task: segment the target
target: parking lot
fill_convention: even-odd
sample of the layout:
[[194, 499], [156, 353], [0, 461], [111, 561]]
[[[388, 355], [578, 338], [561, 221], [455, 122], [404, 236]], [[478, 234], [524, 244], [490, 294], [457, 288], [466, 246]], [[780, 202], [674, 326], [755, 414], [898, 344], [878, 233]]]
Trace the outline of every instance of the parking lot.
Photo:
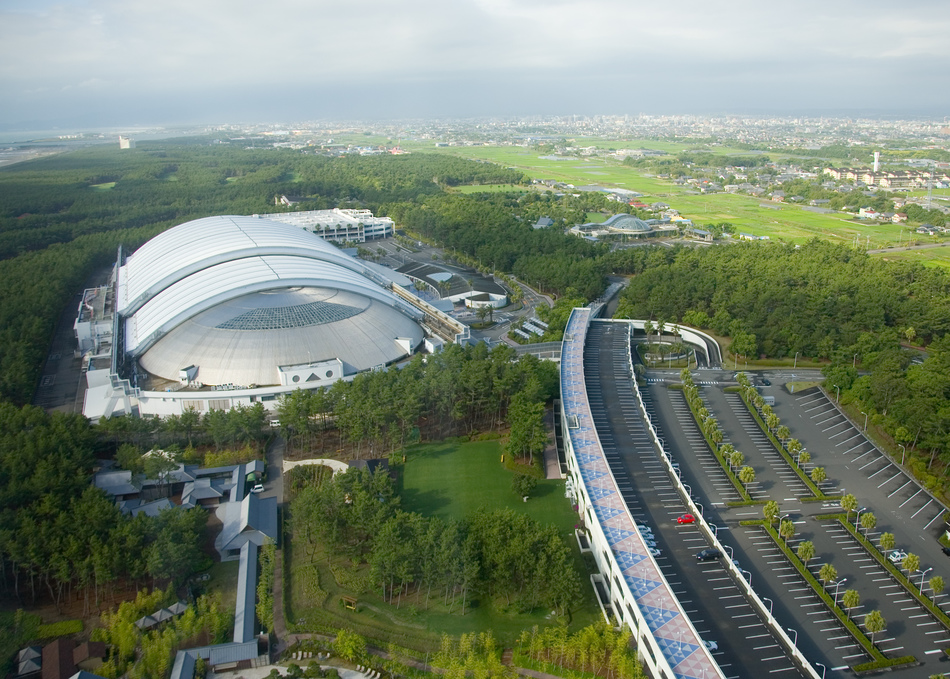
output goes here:
[[[612, 324], [593, 324], [588, 334], [585, 356], [585, 377], [593, 418], [610, 468], [632, 515], [658, 551], [654, 558], [700, 635], [718, 647], [711, 652], [727, 677], [734, 678], [771, 676], [790, 677], [802, 676], [745, 598], [719, 558], [700, 563], [695, 554], [710, 546], [696, 525], [676, 523], [686, 508], [655, 448], [642, 420], [626, 366], [626, 342], [623, 327]], [[717, 471], [724, 490], [738, 496], [707, 448], [711, 474]], [[699, 451], [705, 444], [693, 423], [692, 440]], [[649, 413], [653, 407], [648, 397], [644, 404]]]
[[[825, 394], [817, 389], [811, 389], [804, 393], [785, 397], [791, 403], [777, 403], [774, 409], [782, 421], [798, 419], [806, 420], [808, 425], [792, 432], [812, 454], [813, 463], [826, 466], [829, 476], [837, 481], [837, 488], [824, 489], [826, 493], [851, 492], [862, 502], [888, 509], [899, 522], [903, 531], [926, 532], [941, 525], [941, 518], [946, 509], [921, 488], [914, 480], [870, 443], [859, 428], [845, 417]], [[881, 509], [876, 509], [879, 520]]]

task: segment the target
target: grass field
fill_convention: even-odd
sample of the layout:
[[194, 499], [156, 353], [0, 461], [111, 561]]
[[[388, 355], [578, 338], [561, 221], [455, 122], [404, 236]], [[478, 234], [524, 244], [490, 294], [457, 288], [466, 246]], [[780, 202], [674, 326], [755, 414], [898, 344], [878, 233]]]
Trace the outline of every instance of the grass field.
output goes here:
[[917, 262], [926, 266], [930, 266], [950, 268], [950, 246], [944, 247], [881, 253], [872, 255], [889, 261], [900, 261]]
[[[468, 158], [490, 161], [506, 167], [518, 168], [533, 179], [553, 179], [577, 186], [593, 184], [630, 189], [643, 194], [645, 202], [661, 201], [667, 203], [698, 225], [730, 221], [739, 231], [795, 243], [802, 243], [815, 237], [842, 243], [857, 243], [872, 249], [908, 241], [909, 234], [906, 226], [858, 221], [843, 213], [816, 213], [796, 204], [771, 204], [768, 200], [741, 194], [700, 194], [689, 188], [679, 186], [613, 160], [600, 157], [576, 158], [559, 161], [543, 159], [536, 149], [512, 146], [489, 146], [436, 148], [420, 146], [417, 150], [452, 154]], [[651, 148], [673, 152], [686, 151], [701, 151], [719, 154], [752, 155], [756, 153], [732, 148], [646, 140], [617, 141], [593, 139], [576, 139], [577, 146], [596, 145], [605, 148]], [[945, 259], [936, 255], [917, 257], [930, 265], [943, 266]], [[461, 192], [471, 192], [512, 189], [469, 186], [454, 189]]]
[[[433, 593], [426, 609], [425, 592], [410, 596], [397, 608], [382, 601], [379, 592], [368, 588], [361, 592], [353, 590], [354, 584], [368, 575], [368, 566], [354, 567], [349, 561], [327, 556], [321, 550], [311, 560], [300, 542], [289, 540], [285, 547], [289, 556], [289, 568], [284, 571], [292, 599], [287, 622], [301, 631], [314, 631], [346, 627], [376, 640], [392, 640], [401, 645], [422, 650], [436, 649], [442, 632], [452, 635], [490, 629], [502, 643], [512, 643], [522, 629], [557, 622], [545, 610], [524, 614], [500, 610], [497, 605], [477, 601], [462, 617], [457, 603], [452, 610], [443, 606], [439, 593]], [[464, 518], [480, 508], [509, 508], [526, 514], [544, 524], [555, 524], [570, 546], [580, 575], [583, 603], [573, 614], [570, 626], [575, 629], [588, 625], [600, 617], [585, 565], [572, 534], [577, 519], [564, 495], [564, 482], [542, 480], [528, 502], [523, 502], [510, 488], [512, 474], [502, 466], [499, 441], [459, 443], [440, 443], [417, 446], [407, 450], [407, 462], [400, 470], [399, 491], [402, 509], [448, 520]], [[356, 612], [339, 605], [343, 595], [355, 596], [359, 601]]]
[[462, 519], [482, 507], [490, 509], [509, 508], [526, 514], [544, 524], [556, 524], [565, 536], [572, 531], [577, 519], [568, 501], [564, 496], [564, 482], [559, 480], [539, 480], [538, 486], [526, 504], [511, 489], [512, 472], [505, 469], [500, 461], [501, 449], [497, 440], [459, 444], [429, 444], [412, 448], [407, 451], [407, 462], [400, 477], [400, 496], [405, 510], [446, 519]]
[[488, 192], [492, 193], [501, 192], [508, 192], [523, 193], [533, 189], [529, 186], [523, 186], [512, 184], [498, 184], [494, 185], [466, 185], [453, 188], [451, 191], [464, 194], [473, 193], [481, 193]]
[[89, 187], [98, 191], [104, 191], [109, 190], [115, 187], [116, 182], [107, 182], [106, 183], [94, 184]]

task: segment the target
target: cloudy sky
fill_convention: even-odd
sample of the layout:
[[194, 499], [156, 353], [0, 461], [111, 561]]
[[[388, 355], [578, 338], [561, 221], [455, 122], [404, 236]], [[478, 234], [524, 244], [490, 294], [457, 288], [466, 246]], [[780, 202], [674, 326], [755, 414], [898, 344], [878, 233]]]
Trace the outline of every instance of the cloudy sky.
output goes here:
[[87, 125], [278, 121], [330, 118], [468, 117], [494, 115], [597, 113], [832, 113], [950, 116], [950, 0], [693, 1], [583, 0], [149, 0], [0, 0], [0, 126]]

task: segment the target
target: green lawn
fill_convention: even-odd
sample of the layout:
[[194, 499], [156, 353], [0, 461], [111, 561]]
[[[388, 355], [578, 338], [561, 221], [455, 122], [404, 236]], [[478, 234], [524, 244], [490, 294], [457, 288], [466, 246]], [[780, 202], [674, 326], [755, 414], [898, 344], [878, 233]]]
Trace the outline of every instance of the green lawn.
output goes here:
[[207, 585], [208, 594], [220, 593], [224, 610], [233, 610], [236, 596], [239, 568], [239, 560], [223, 562], [215, 562], [210, 571], [211, 577]]
[[475, 193], [483, 193], [508, 192], [523, 193], [532, 190], [532, 186], [509, 184], [483, 184], [479, 185], [465, 185], [454, 187], [450, 191], [464, 194]]
[[572, 531], [577, 518], [564, 494], [564, 482], [559, 480], [540, 480], [531, 498], [525, 504], [511, 489], [512, 472], [502, 467], [500, 446], [497, 441], [458, 444], [428, 444], [408, 449], [406, 465], [402, 468], [400, 494], [404, 510], [445, 519], [462, 519], [481, 507], [492, 509], [507, 507], [526, 514], [544, 524], [556, 524], [567, 537]]
[[919, 250], [913, 250], [881, 253], [872, 255], [889, 261], [897, 261], [918, 262], [926, 266], [935, 266], [939, 267], [950, 268], [950, 247], [941, 247], [937, 248], [930, 248]]
[[[425, 592], [414, 594], [398, 608], [383, 602], [376, 588], [354, 592], [333, 570], [346, 571], [353, 582], [369, 575], [367, 565], [356, 566], [333, 556], [334, 570], [329, 565], [325, 553], [319, 550], [311, 561], [303, 545], [288, 541], [289, 568], [285, 572], [286, 586], [290, 587], [292, 602], [287, 621], [299, 631], [323, 631], [345, 626], [377, 641], [391, 640], [400, 645], [421, 650], [435, 650], [442, 632], [453, 635], [490, 629], [503, 644], [512, 644], [521, 631], [536, 625], [554, 624], [556, 620], [544, 609], [525, 614], [501, 610], [487, 601], [475, 601], [462, 617], [458, 603], [451, 611], [442, 604], [440, 593], [433, 591], [426, 609]], [[480, 508], [509, 508], [526, 514], [542, 523], [556, 525], [571, 547], [580, 578], [583, 604], [573, 613], [570, 626], [575, 630], [601, 619], [586, 567], [572, 534], [577, 518], [564, 494], [564, 482], [542, 480], [527, 504], [516, 496], [510, 488], [512, 473], [503, 467], [499, 442], [489, 441], [468, 443], [441, 443], [420, 445], [407, 450], [407, 463], [400, 468], [399, 490], [402, 509], [448, 520], [464, 518]], [[343, 595], [355, 596], [359, 602], [357, 611], [348, 610], [339, 604]]]

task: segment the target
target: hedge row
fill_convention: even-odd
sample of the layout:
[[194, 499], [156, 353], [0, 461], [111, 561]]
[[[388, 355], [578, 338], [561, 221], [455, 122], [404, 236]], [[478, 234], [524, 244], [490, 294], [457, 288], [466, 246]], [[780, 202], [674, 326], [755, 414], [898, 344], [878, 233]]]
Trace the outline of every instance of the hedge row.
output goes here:
[[943, 625], [950, 631], [950, 618], [925, 595], [921, 591], [904, 573], [893, 564], [865, 537], [848, 521], [847, 514], [831, 515], [829, 518], [836, 518], [865, 549], [868, 553], [878, 561], [901, 585]]
[[769, 523], [763, 520], [758, 522], [766, 531], [783, 552], [791, 564], [796, 567], [800, 574], [841, 623], [872, 658], [874, 662], [887, 660], [883, 655], [850, 617], [850, 616], [840, 609], [833, 599], [827, 592], [824, 587], [805, 566], [794, 552]]
[[757, 408], [748, 400], [745, 390], [740, 388], [739, 393], [742, 400], [762, 431], [767, 435], [773, 445], [799, 477], [808, 487], [813, 493], [813, 498], [803, 498], [803, 501], [814, 500], [824, 500], [828, 498], [803, 470], [797, 465], [785, 448], [781, 443], [773, 434], [762, 420]]

